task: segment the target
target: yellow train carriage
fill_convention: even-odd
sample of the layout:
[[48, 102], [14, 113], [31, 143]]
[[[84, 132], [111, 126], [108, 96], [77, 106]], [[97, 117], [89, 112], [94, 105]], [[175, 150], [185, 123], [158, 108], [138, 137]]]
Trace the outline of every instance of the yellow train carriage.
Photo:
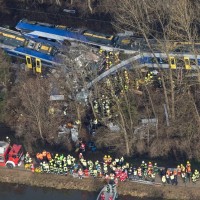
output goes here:
[[89, 41], [102, 44], [111, 45], [113, 42], [114, 37], [113, 35], [109, 35], [98, 33], [91, 31], [87, 31], [83, 32], [83, 35], [86, 36], [86, 37]]

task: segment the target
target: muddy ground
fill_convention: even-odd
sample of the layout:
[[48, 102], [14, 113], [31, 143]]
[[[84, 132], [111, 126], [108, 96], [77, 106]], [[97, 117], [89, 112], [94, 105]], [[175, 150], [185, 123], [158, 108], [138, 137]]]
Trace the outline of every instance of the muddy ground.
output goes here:
[[[5, 183], [23, 184], [33, 186], [54, 188], [57, 189], [71, 189], [93, 191], [98, 191], [102, 188], [105, 183], [104, 179], [100, 179], [86, 178], [81, 180], [77, 178], [73, 178], [72, 176], [63, 176], [48, 174], [43, 174], [31, 173], [30, 171], [18, 170], [16, 169], [12, 170], [2, 167], [0, 170], [0, 182]], [[200, 191], [198, 185], [194, 186], [191, 184], [186, 187], [182, 186], [154, 186], [135, 183], [127, 181], [125, 182], [120, 182], [118, 187], [118, 191], [119, 195], [130, 195], [133, 197], [141, 198], [141, 199], [145, 198], [162, 199], [192, 199], [190, 200], [200, 199]]]

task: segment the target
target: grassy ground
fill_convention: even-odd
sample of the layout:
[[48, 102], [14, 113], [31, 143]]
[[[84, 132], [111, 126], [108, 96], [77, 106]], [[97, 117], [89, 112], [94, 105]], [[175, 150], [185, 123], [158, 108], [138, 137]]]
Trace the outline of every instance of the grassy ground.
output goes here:
[[[100, 179], [86, 178], [81, 180], [77, 178], [73, 178], [72, 176], [64, 176], [48, 174], [35, 174], [28, 171], [21, 170], [17, 169], [11, 170], [1, 167], [0, 170], [0, 182], [7, 183], [13, 183], [22, 184], [41, 187], [45, 187], [59, 189], [71, 189], [91, 191], [98, 191], [102, 188], [105, 183], [104, 179]], [[118, 187], [118, 191], [119, 195], [127, 195], [132, 196], [132, 198], [128, 197], [126, 198], [129, 199], [182, 199], [186, 200], [191, 199], [191, 200], [200, 199], [200, 184], [198, 181], [196, 185], [194, 185], [191, 183], [186, 186], [180, 183], [180, 185], [176, 186], [166, 185], [168, 186], [154, 186], [135, 183], [127, 181], [125, 182], [120, 182]]]

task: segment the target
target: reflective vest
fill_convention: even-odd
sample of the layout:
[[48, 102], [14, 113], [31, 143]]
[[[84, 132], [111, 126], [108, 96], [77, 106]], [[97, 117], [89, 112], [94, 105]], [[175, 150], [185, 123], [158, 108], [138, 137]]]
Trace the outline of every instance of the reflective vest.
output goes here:
[[58, 168], [54, 166], [54, 172], [57, 173], [58, 172]]
[[94, 176], [97, 176], [97, 170], [93, 170]]
[[185, 178], [185, 173], [181, 173], [181, 177], [184, 178]]
[[71, 165], [71, 159], [67, 159], [67, 164], [70, 165]]
[[47, 154], [47, 159], [50, 161], [52, 158], [50, 153], [48, 151], [47, 153], [46, 156]]
[[63, 168], [64, 172], [67, 172], [68, 170], [68, 168], [66, 166]]
[[151, 176], [154, 180], [155, 177], [155, 173], [152, 173]]
[[171, 174], [170, 179], [173, 180], [174, 180], [174, 176], [175, 175]]
[[162, 182], [165, 183], [166, 181], [166, 177], [164, 176], [162, 176]]
[[187, 168], [187, 173], [191, 173], [191, 167], [189, 165]]

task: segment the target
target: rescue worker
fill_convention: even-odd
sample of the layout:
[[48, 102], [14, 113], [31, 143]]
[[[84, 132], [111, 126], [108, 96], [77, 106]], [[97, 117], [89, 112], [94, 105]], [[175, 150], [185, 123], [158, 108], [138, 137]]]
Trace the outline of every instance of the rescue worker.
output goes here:
[[98, 125], [98, 121], [96, 117], [93, 121], [93, 125], [95, 130], [96, 130]]
[[146, 168], [143, 172], [142, 177], [144, 177], [142, 178], [146, 180], [148, 175], [147, 170]]
[[37, 160], [39, 163], [43, 161], [43, 155], [41, 153], [37, 153], [36, 156]]
[[52, 158], [51, 154], [49, 153], [51, 152], [47, 152], [46, 155], [48, 161], [50, 161]]
[[32, 164], [32, 158], [30, 156], [28, 159], [28, 163], [31, 164]]
[[137, 172], [139, 179], [142, 179], [142, 169], [139, 167], [137, 171]]
[[[133, 174], [133, 170], [131, 166], [128, 171], [128, 177], [130, 180]], [[137, 176], [137, 171], [136, 174]]]
[[110, 184], [114, 184], [114, 181], [115, 177], [114, 173], [111, 173], [110, 176]]
[[197, 180], [199, 177], [199, 172], [196, 168], [194, 172], [194, 173], [196, 177]]
[[138, 172], [136, 168], [134, 166], [133, 169], [133, 178], [136, 180], [138, 177]]
[[93, 172], [93, 177], [96, 178], [97, 178], [98, 174], [98, 173], [97, 169], [94, 169]]
[[189, 161], [187, 161], [186, 167], [186, 171], [189, 182], [190, 182], [191, 172], [191, 165]]
[[112, 159], [110, 155], [108, 155], [107, 160], [107, 164], [110, 165], [112, 161]]
[[178, 183], [178, 179], [177, 174], [178, 176], [177, 170], [175, 170], [173, 171], [174, 177], [174, 184], [177, 185]]
[[29, 161], [30, 156], [28, 152], [27, 152], [24, 157], [24, 163], [26, 164], [30, 164]]
[[148, 167], [151, 171], [153, 168], [152, 162], [150, 162], [148, 163]]
[[157, 175], [158, 173], [158, 168], [157, 163], [154, 163], [153, 170]]
[[87, 178], [89, 175], [89, 170], [86, 168], [84, 171], [84, 174]]
[[105, 162], [103, 163], [107, 163], [107, 155], [104, 155], [103, 161]]
[[120, 162], [119, 164], [121, 167], [124, 163], [124, 157], [122, 156], [119, 161]]
[[102, 55], [103, 55], [104, 51], [104, 50], [100, 48], [99, 50], [99, 54]]
[[79, 156], [79, 160], [83, 158], [83, 155], [80, 151]]
[[67, 158], [67, 164], [68, 168], [70, 168], [72, 164], [70, 155], [68, 155]]
[[99, 104], [97, 100], [94, 100], [93, 104], [94, 112], [98, 114], [99, 112]]
[[52, 173], [53, 175], [54, 171], [54, 166], [52, 162], [49, 167], [50, 171], [50, 173]]
[[56, 161], [56, 164], [59, 166], [61, 164], [62, 160], [61, 161], [59, 156]]
[[177, 167], [177, 175], [180, 176], [181, 174], [181, 168], [179, 164]]
[[109, 80], [107, 77], [106, 82], [107, 87], [109, 87], [110, 89], [111, 83], [110, 78]]
[[47, 152], [45, 150], [42, 152], [43, 158], [46, 162], [47, 160]]
[[83, 167], [83, 169], [86, 169], [87, 167], [87, 161], [83, 159], [82, 163]]
[[149, 178], [151, 178], [152, 173], [152, 169], [150, 168], [148, 168], [147, 173]]
[[145, 162], [143, 161], [142, 160], [141, 167], [142, 171], [144, 171]]
[[68, 170], [66, 162], [63, 166], [63, 171], [64, 175], [67, 175], [68, 174]]
[[11, 142], [10, 138], [7, 136], [6, 137], [6, 142], [10, 144]]
[[115, 62], [116, 64], [120, 62], [119, 56], [119, 52], [115, 53], [114, 52], [114, 56]]
[[103, 177], [103, 173], [102, 172], [101, 166], [97, 169], [98, 173], [98, 177], [101, 178]]
[[35, 169], [34, 164], [31, 164], [31, 170], [33, 174], [35, 171]]
[[146, 172], [148, 168], [147, 163], [145, 163], [144, 168], [145, 171], [146, 169]]
[[162, 177], [162, 182], [164, 186], [166, 183], [166, 176], [164, 174]]
[[166, 180], [167, 184], [170, 184], [170, 171], [167, 170], [166, 176]]
[[83, 172], [81, 168], [78, 170], [78, 174], [80, 180], [81, 179], [83, 178]]
[[187, 180], [186, 173], [184, 172], [182, 172], [181, 175], [183, 182], [184, 183], [186, 183], [186, 178]]
[[152, 182], [155, 182], [156, 175], [155, 172], [152, 172], [151, 177]]
[[193, 184], [196, 184], [197, 179], [195, 174], [192, 175], [192, 180]]
[[170, 176], [171, 184], [174, 185], [174, 175], [171, 171], [170, 173]]
[[108, 173], [108, 168], [106, 163], [104, 163], [103, 166], [103, 173], [106, 174]]
[[97, 159], [95, 162], [95, 163], [96, 168], [99, 164], [99, 161]]
[[110, 180], [110, 176], [107, 174], [103, 175], [105, 176], [105, 179], [108, 184]]
[[56, 162], [59, 156], [57, 153], [54, 158], [55, 160]]
[[183, 164], [181, 164], [180, 168], [181, 166], [181, 172], [184, 172], [185, 174], [185, 168]]

